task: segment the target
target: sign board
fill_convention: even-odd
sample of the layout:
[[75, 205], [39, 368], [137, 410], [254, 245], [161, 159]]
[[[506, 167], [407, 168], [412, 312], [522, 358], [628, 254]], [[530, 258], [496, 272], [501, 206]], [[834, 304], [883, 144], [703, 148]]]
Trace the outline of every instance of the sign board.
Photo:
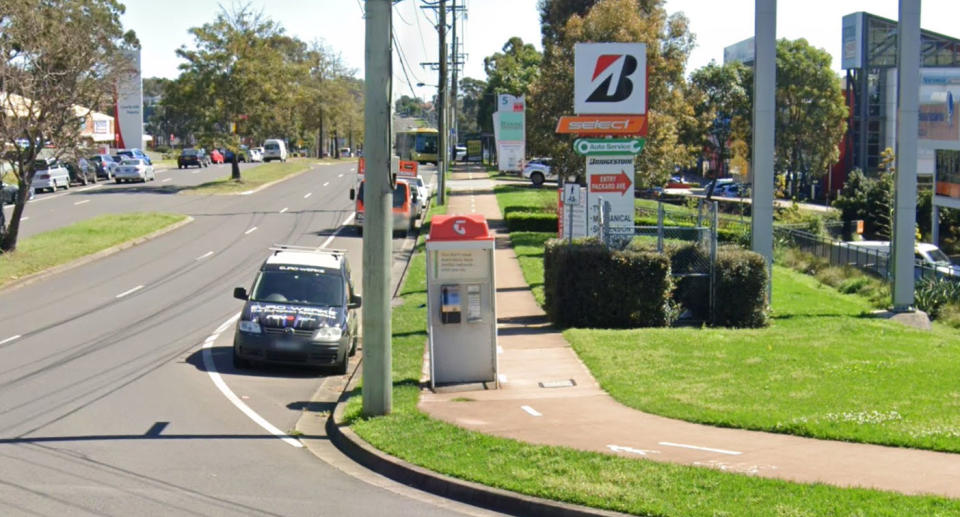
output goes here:
[[522, 142], [525, 138], [524, 123], [524, 112], [500, 112], [498, 119], [499, 130], [497, 134], [500, 141]]
[[525, 100], [523, 96], [518, 97], [510, 94], [498, 94], [498, 111], [502, 113], [505, 112], [510, 112], [521, 113], [525, 111]]
[[575, 48], [574, 109], [577, 114], [645, 114], [647, 110], [647, 80], [646, 45], [642, 43], [576, 43]]
[[498, 110], [493, 114], [494, 130], [498, 153], [498, 167], [501, 172], [521, 171], [525, 154], [525, 101], [523, 96], [518, 97], [510, 94], [499, 94], [498, 99]]
[[117, 135], [117, 146], [123, 148], [141, 148], [143, 144], [143, 95], [141, 71], [140, 49], [133, 49], [125, 52], [124, 57], [126, 61], [121, 67], [116, 93], [116, 119], [118, 128]]
[[415, 161], [401, 160], [399, 162], [397, 176], [402, 177], [415, 178], [418, 174], [418, 162]]
[[639, 154], [642, 150], [645, 143], [645, 139], [577, 139], [574, 143], [573, 148], [576, 153], [582, 155], [608, 155]]
[[521, 171], [523, 167], [523, 160], [525, 151], [525, 147], [523, 143], [500, 142], [498, 146], [498, 163], [500, 171]]
[[474, 140], [466, 140], [467, 154], [467, 162], [477, 162], [481, 161], [482, 157], [482, 147], [483, 143], [482, 140], [472, 139]]
[[586, 188], [578, 184], [572, 183], [566, 183], [562, 188], [558, 189], [558, 238], [575, 238], [587, 237]]
[[632, 135], [647, 136], [647, 117], [643, 115], [583, 115], [579, 116], [561, 116], [555, 133], [566, 134], [593, 135]]
[[863, 49], [862, 44], [865, 15], [864, 11], [845, 15], [842, 19], [842, 32], [841, 69], [857, 69], [863, 67]]
[[586, 161], [586, 168], [588, 188], [588, 234], [597, 237], [601, 232], [600, 211], [605, 203], [609, 203], [608, 231], [611, 238], [608, 242], [621, 243], [632, 238], [634, 234], [634, 202], [635, 198], [633, 185], [634, 173], [634, 155], [621, 155], [617, 156], [587, 156]]

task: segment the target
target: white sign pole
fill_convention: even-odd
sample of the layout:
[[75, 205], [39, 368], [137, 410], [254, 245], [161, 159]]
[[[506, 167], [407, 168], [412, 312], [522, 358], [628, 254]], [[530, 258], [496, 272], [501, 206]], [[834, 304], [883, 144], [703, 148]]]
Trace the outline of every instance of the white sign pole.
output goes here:
[[121, 72], [120, 79], [117, 86], [117, 97], [116, 114], [120, 132], [118, 145], [123, 148], [141, 148], [143, 144], [143, 99], [140, 57], [140, 49], [133, 49], [126, 53], [127, 65]]

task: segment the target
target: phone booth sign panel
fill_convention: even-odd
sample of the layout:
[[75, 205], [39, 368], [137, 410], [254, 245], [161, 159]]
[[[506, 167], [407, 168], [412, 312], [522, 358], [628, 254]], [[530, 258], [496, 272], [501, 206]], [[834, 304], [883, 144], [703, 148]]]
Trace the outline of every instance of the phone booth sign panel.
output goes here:
[[426, 242], [427, 257], [428, 319], [431, 387], [442, 384], [485, 382], [497, 383], [497, 334], [495, 300], [494, 239], [483, 215], [472, 214], [436, 216], [432, 218], [430, 232]]

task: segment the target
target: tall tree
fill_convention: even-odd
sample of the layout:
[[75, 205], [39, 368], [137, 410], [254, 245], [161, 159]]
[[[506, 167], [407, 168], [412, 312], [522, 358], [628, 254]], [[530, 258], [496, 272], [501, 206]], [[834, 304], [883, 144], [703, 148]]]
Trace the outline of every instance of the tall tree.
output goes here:
[[[675, 166], [691, 163], [696, 150], [681, 138], [695, 123], [695, 114], [689, 101], [684, 74], [685, 64], [693, 45], [693, 37], [688, 28], [688, 20], [681, 14], [668, 15], [664, 7], [664, 0], [600, 0], [592, 3], [585, 15], [572, 14], [561, 27], [559, 20], [550, 19], [550, 28], [544, 28], [544, 58], [540, 79], [532, 89], [528, 124], [532, 126], [528, 145], [534, 153], [553, 156], [560, 175], [581, 172], [583, 160], [573, 153], [568, 138], [555, 136], [554, 129], [559, 116], [573, 112], [573, 48], [575, 43], [591, 41], [642, 42], [647, 44], [649, 133], [646, 146], [637, 159], [637, 180], [647, 184], [659, 184], [673, 172]], [[580, 3], [561, 0], [542, 0], [541, 5], [541, 19], [558, 4], [580, 8]]]
[[73, 153], [85, 144], [80, 134], [91, 109], [102, 109], [111, 94], [119, 66], [125, 62], [120, 53], [124, 49], [138, 45], [134, 33], [123, 31], [120, 19], [125, 7], [115, 0], [19, 0], [3, 3], [0, 11], [0, 142], [16, 143], [5, 150], [3, 158], [11, 164], [20, 188], [9, 224], [0, 224], [0, 253], [16, 250], [20, 222], [35, 172], [34, 163], [47, 141], [55, 146], [54, 153], [57, 157]]
[[696, 101], [694, 105], [701, 136], [700, 143], [703, 147], [714, 151], [719, 160], [719, 170], [715, 171], [717, 177], [724, 177], [726, 161], [730, 158], [730, 147], [734, 140], [747, 141], [751, 119], [751, 103], [748, 89], [750, 70], [739, 61], [722, 65], [713, 62], [693, 72], [690, 81]]
[[[801, 173], [805, 183], [812, 177], [822, 178], [839, 157], [839, 144], [846, 127], [847, 109], [838, 77], [831, 69], [831, 55], [824, 50], [815, 48], [804, 39], [792, 40], [780, 39], [777, 44], [776, 139], [775, 150], [776, 170], [794, 173]], [[798, 182], [794, 181], [792, 185], [795, 195]]]
[[457, 115], [458, 121], [459, 134], [464, 135], [479, 133], [481, 131], [479, 121], [479, 107], [486, 88], [486, 82], [482, 80], [465, 77], [460, 80]]
[[486, 132], [493, 132], [492, 115], [496, 110], [496, 95], [506, 93], [519, 96], [527, 94], [530, 86], [536, 81], [540, 73], [541, 54], [532, 44], [524, 43], [520, 37], [512, 37], [502, 46], [502, 51], [484, 58], [484, 68], [487, 75], [487, 82], [478, 107], [478, 120], [481, 128]]

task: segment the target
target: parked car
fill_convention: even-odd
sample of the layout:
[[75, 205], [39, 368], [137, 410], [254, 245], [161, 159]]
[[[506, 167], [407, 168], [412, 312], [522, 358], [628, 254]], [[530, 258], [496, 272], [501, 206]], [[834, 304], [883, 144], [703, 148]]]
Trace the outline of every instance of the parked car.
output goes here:
[[[223, 156], [224, 163], [232, 163], [234, 158], [235, 153], [229, 149], [223, 148], [218, 149], [219, 153]], [[239, 155], [237, 158], [239, 162]]]
[[152, 162], [148, 155], [138, 148], [133, 148], [131, 149], [126, 149], [118, 151], [118, 155], [124, 158], [129, 158], [140, 159], [144, 160], [146, 164], [152, 166]]
[[[4, 183], [0, 183], [0, 206], [11, 204], [11, 205], [16, 203], [16, 199], [19, 189], [18, 185]], [[32, 188], [27, 199], [33, 199], [34, 195]]]
[[721, 185], [716, 188], [714, 194], [716, 196], [729, 197], [731, 198], [748, 197], [748, 189], [745, 185], [734, 183]]
[[[394, 189], [392, 211], [394, 233], [406, 237], [413, 228], [415, 220], [419, 215], [413, 202], [412, 195], [413, 190], [407, 181], [397, 181]], [[350, 188], [349, 199], [355, 201], [355, 211], [354, 226], [362, 235], [365, 216], [364, 193], [365, 180], [361, 180], [357, 189]]]
[[71, 182], [83, 185], [90, 183], [96, 183], [97, 179], [96, 167], [84, 158], [77, 158], [76, 160], [70, 161], [65, 161], [64, 165], [68, 170]]
[[210, 162], [210, 158], [206, 154], [203, 149], [187, 148], [182, 150], [178, 159], [178, 169], [194, 166], [200, 168], [209, 166]]
[[59, 188], [69, 189], [70, 185], [70, 175], [67, 169], [55, 159], [37, 159], [33, 165], [35, 172], [31, 186], [35, 192], [46, 190], [54, 191]]
[[524, 178], [529, 178], [534, 186], [539, 187], [547, 180], [557, 180], [556, 175], [551, 172], [552, 158], [536, 158], [530, 160], [523, 169], [522, 174]]
[[415, 180], [416, 186], [421, 192], [421, 197], [425, 200], [427, 205], [429, 205], [429, 201], [432, 195], [431, 188], [424, 180], [423, 177], [418, 175]]
[[341, 251], [281, 247], [274, 249], [261, 266], [249, 292], [243, 287], [234, 288], [234, 297], [245, 301], [235, 332], [233, 347], [234, 368], [246, 368], [259, 363], [274, 363], [325, 367], [332, 366], [338, 374], [346, 373], [349, 359], [356, 351], [358, 339], [358, 321], [357, 310], [361, 304], [360, 296], [356, 295], [346, 254]]
[[[403, 181], [409, 184], [410, 188], [411, 203], [412, 209], [412, 216], [414, 220], [420, 217], [425, 211], [429, 200], [423, 195], [423, 191], [417, 186], [415, 181], [412, 179], [402, 179], [397, 181]], [[413, 226], [414, 222], [410, 224]]]
[[263, 155], [264, 149], [261, 147], [254, 147], [250, 149], [250, 162], [263, 162]]
[[264, 141], [263, 149], [264, 147], [263, 160], [266, 162], [277, 160], [284, 162], [287, 160], [288, 155], [286, 146], [283, 140], [277, 139], [268, 139]]
[[225, 163], [224, 157], [217, 149], [213, 149], [210, 153], [210, 159], [211, 163], [216, 164], [221, 164]]
[[119, 163], [112, 155], [102, 154], [90, 157], [89, 161], [95, 166], [98, 178], [110, 180], [113, 179], [113, 174]]
[[135, 181], [145, 182], [155, 180], [156, 178], [153, 166], [140, 159], [128, 159], [124, 160], [116, 170], [114, 178], [116, 183]]
[[467, 148], [464, 146], [455, 146], [455, 161], [466, 161], [467, 153]]

